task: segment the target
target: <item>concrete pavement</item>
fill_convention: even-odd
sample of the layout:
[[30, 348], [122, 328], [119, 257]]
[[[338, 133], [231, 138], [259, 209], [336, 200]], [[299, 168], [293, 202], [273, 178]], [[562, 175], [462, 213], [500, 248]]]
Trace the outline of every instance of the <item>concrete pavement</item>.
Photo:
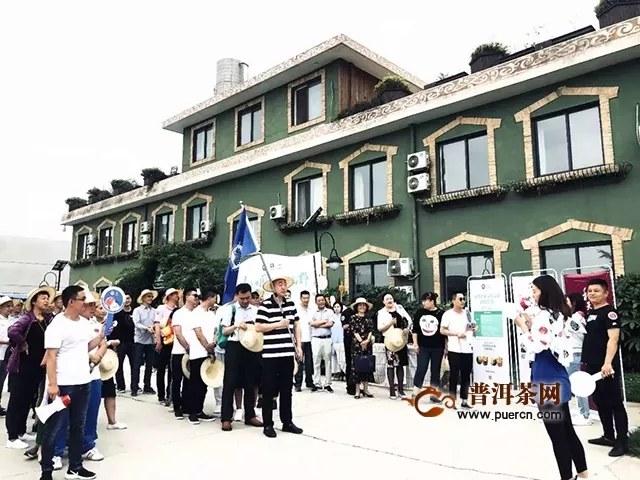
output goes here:
[[[256, 475], [262, 479], [347, 479], [361, 477], [372, 479], [415, 480], [429, 478], [443, 478], [447, 480], [556, 480], [558, 475], [550, 444], [542, 423], [537, 420], [461, 420], [451, 409], [434, 418], [423, 418], [405, 402], [389, 400], [384, 389], [372, 389], [376, 398], [356, 400], [344, 393], [344, 384], [336, 383], [336, 393], [294, 392], [294, 418], [305, 434], [297, 436], [280, 432], [277, 439], [266, 439], [260, 429], [234, 423], [234, 432], [221, 432], [219, 421], [192, 426], [185, 421], [176, 421], [166, 408], [157, 404], [155, 396], [146, 395], [133, 399], [127, 395], [118, 398], [118, 420], [130, 426], [125, 431], [106, 431], [105, 411], [101, 411], [98, 447], [106, 458], [101, 462], [87, 462], [85, 467], [98, 473], [98, 478], [124, 480], [136, 478], [179, 478], [208, 479], [220, 476], [242, 478]], [[607, 456], [607, 449], [588, 445], [585, 440], [600, 434], [600, 423], [589, 427], [579, 427], [578, 432], [585, 445], [591, 478], [606, 480], [640, 478], [640, 460], [627, 457], [612, 459]], [[26, 461], [21, 452], [0, 448], [0, 479], [39, 479], [39, 464], [34, 461]], [[640, 425], [640, 407], [630, 407], [633, 425]], [[205, 411], [213, 411], [213, 395], [209, 394]], [[65, 469], [54, 474], [54, 478], [64, 478]], [[497, 406], [503, 412], [517, 407]]]

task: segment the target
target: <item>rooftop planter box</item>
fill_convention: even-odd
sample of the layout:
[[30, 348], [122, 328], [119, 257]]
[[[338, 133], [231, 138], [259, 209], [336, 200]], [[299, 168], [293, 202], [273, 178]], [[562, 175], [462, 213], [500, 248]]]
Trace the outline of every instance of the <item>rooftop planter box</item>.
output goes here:
[[640, 16], [640, 0], [600, 0], [600, 1], [595, 8], [595, 13], [599, 21], [600, 28], [604, 28], [626, 20]]
[[[310, 230], [309, 225], [305, 228], [303, 227], [304, 221], [295, 221], [297, 222], [281, 223], [277, 225], [279, 231], [285, 234], [289, 234], [296, 233], [303, 231]], [[316, 219], [316, 225], [320, 227], [327, 227], [331, 225], [334, 220], [334, 216], [321, 216]]]
[[115, 179], [111, 181], [112, 192], [114, 196], [120, 195], [126, 193], [140, 187], [139, 186], [138, 183], [132, 180]]
[[391, 102], [412, 94], [407, 82], [399, 76], [390, 75], [385, 77], [373, 88], [373, 95], [374, 99], [379, 99], [380, 103], [383, 104]]
[[481, 202], [496, 201], [503, 199], [510, 189], [508, 185], [500, 185], [496, 186], [488, 186], [444, 194], [438, 195], [420, 200], [420, 203], [431, 212], [438, 209], [456, 207], [462, 204], [467, 204], [472, 203], [475, 205]]
[[508, 49], [504, 44], [494, 42], [480, 45], [472, 52], [471, 57], [470, 64], [471, 73], [475, 73], [486, 69], [498, 64], [502, 58], [508, 55]]
[[107, 190], [103, 190], [98, 188], [93, 188], [87, 191], [88, 199], [88, 204], [93, 204], [112, 197], [112, 193]]
[[87, 200], [82, 198], [76, 197], [70, 197], [72, 198], [68, 198], [65, 202], [68, 206], [68, 211], [71, 212], [78, 209], [88, 205], [88, 204]]
[[141, 175], [143, 178], [144, 186], [150, 187], [156, 183], [165, 179], [169, 177], [163, 171], [158, 168], [146, 168], [141, 171]]
[[387, 204], [373, 207], [355, 210], [339, 214], [334, 217], [336, 222], [341, 225], [364, 224], [362, 223], [368, 224], [374, 221], [386, 220], [398, 216], [402, 208], [402, 204]]

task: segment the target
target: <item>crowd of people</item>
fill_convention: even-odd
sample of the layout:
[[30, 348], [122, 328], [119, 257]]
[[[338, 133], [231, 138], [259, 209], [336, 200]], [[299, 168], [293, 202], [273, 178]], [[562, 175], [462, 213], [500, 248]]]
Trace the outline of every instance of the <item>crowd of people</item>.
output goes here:
[[[29, 458], [40, 458], [43, 480], [52, 479], [52, 471], [61, 469], [64, 450], [68, 448], [67, 479], [96, 478], [82, 463], [104, 459], [96, 446], [99, 409], [103, 402], [110, 431], [128, 428], [116, 419], [116, 394], [126, 392], [125, 359], [130, 363], [130, 396], [157, 395], [158, 401], [172, 410], [174, 417], [194, 425], [219, 419], [222, 431], [231, 431], [234, 420], [261, 429], [267, 438], [277, 438], [273, 413], [279, 407], [281, 431], [294, 434], [304, 433], [293, 421], [292, 391], [301, 392], [303, 383], [312, 392], [333, 392], [332, 379], [345, 375], [347, 393], [355, 398], [374, 397], [370, 389], [376, 367], [373, 346], [377, 333], [383, 338], [390, 399], [403, 398], [409, 347], [417, 352], [417, 367], [413, 381], [414, 397], [422, 388], [430, 367], [429, 385], [441, 388], [441, 364], [446, 357], [450, 364], [449, 394], [458, 399], [455, 408], [472, 409], [467, 400], [471, 381], [473, 338], [478, 328], [465, 306], [464, 292], [452, 294], [451, 308], [444, 312], [437, 304], [438, 295], [429, 291], [421, 297], [422, 306], [413, 317], [387, 293], [382, 299], [383, 307], [376, 312], [368, 299], [358, 298], [347, 306], [317, 293], [312, 306], [310, 292], [302, 291], [294, 303], [289, 290], [294, 280], [284, 274], [265, 284], [262, 291], [253, 291], [248, 283], [236, 285], [234, 301], [221, 306], [219, 293], [210, 289], [166, 289], [159, 306], [154, 308], [159, 292], [147, 288], [138, 296], [136, 308], [127, 294], [124, 309], [115, 314], [112, 331], [105, 331], [106, 312], [97, 294], [73, 285], [58, 293], [46, 286], [31, 291], [23, 305], [0, 296], [0, 388], [8, 371], [10, 396], [6, 412], [7, 448], [21, 450]], [[616, 311], [607, 302], [607, 283], [592, 279], [587, 290], [592, 311], [579, 296], [565, 297], [554, 278], [542, 276], [533, 281], [534, 304], [514, 318], [532, 366], [532, 383], [560, 383], [561, 405], [541, 404], [538, 408], [561, 410], [561, 421], [544, 421], [563, 480], [573, 478], [572, 463], [581, 479], [587, 476], [585, 453], [572, 425], [584, 423], [569, 414], [571, 395], [569, 373], [584, 364], [588, 373], [603, 373], [593, 396], [605, 433], [588, 443], [611, 447], [611, 457], [625, 454], [628, 422], [622, 399], [618, 350], [619, 322]], [[69, 406], [28, 431], [27, 424], [30, 410], [65, 396], [72, 398]], [[208, 389], [212, 387], [216, 406], [213, 415], [203, 412]], [[588, 400], [579, 398], [580, 417], [589, 419]], [[340, 368], [336, 346], [343, 343], [346, 368]], [[153, 370], [156, 374], [155, 390], [151, 384]]]

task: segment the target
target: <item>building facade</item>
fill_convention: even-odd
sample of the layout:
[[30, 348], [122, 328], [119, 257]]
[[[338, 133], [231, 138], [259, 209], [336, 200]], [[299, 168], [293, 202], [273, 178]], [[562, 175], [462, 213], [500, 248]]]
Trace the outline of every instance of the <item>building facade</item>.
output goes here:
[[[634, 232], [640, 227], [640, 216], [632, 211], [640, 183], [632, 169], [640, 157], [637, 105], [640, 100], [640, 17], [598, 30], [589, 28], [505, 58], [491, 68], [428, 85], [342, 34], [165, 121], [164, 128], [183, 135], [182, 174], [67, 213], [61, 223], [74, 226], [71, 281], [98, 290], [113, 283], [144, 243], [192, 241], [214, 258], [229, 257], [236, 222], [244, 202], [263, 252], [298, 256], [315, 250], [313, 231], [300, 228], [303, 220], [321, 206], [318, 230], [331, 232], [343, 264], [338, 270], [327, 272], [330, 286], [342, 282], [352, 297], [363, 284], [411, 286], [419, 293], [431, 289], [443, 295], [466, 285], [467, 276], [544, 269], [557, 270], [607, 264], [619, 275], [640, 271], [640, 249]], [[412, 94], [347, 117], [343, 113], [372, 97], [374, 86], [387, 74], [402, 77]], [[397, 276], [388, 275], [387, 259], [410, 259], [414, 267]], [[326, 235], [320, 244], [325, 258], [333, 245]]]

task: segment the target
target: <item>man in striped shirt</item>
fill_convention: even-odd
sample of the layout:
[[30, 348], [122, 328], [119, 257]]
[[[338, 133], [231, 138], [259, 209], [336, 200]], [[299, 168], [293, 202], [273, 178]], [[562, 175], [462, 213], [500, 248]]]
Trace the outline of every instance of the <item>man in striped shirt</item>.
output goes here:
[[302, 357], [301, 346], [301, 333], [298, 314], [294, 302], [286, 299], [287, 291], [294, 281], [289, 277], [282, 277], [273, 278], [273, 283], [267, 282], [263, 287], [265, 291], [273, 291], [273, 295], [261, 303], [256, 318], [256, 330], [264, 334], [264, 345], [262, 354], [264, 377], [263, 402], [262, 410], [265, 436], [274, 439], [277, 435], [274, 429], [273, 414], [273, 400], [276, 396], [280, 395], [280, 418], [283, 424], [282, 431], [301, 435], [303, 431], [292, 422], [292, 395], [294, 362]]

